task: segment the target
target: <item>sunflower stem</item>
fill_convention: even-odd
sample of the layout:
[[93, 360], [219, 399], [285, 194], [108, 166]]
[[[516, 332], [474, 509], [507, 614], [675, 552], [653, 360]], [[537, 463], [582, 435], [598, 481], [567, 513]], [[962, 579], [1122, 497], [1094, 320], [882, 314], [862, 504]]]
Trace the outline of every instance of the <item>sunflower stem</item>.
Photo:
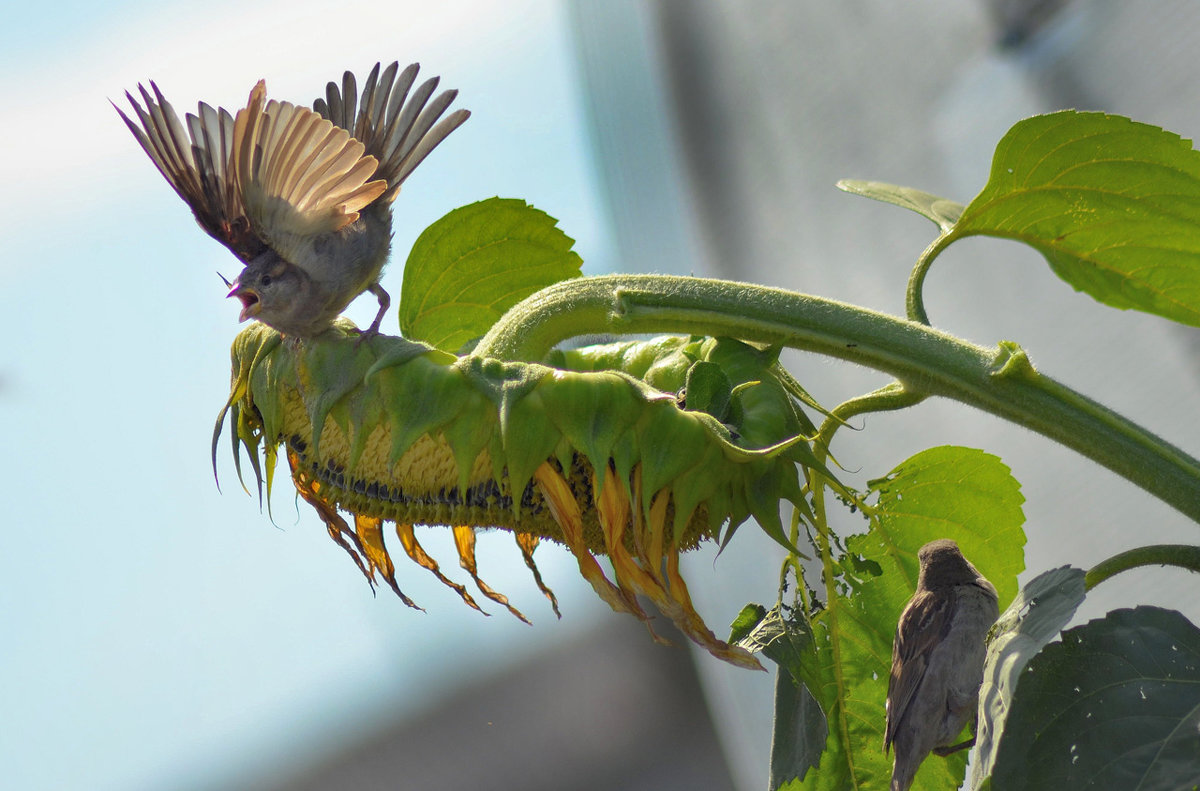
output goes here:
[[735, 337], [746, 341], [784, 345], [858, 363], [893, 375], [911, 398], [941, 396], [963, 402], [1039, 433], [1099, 463], [1156, 496], [1194, 520], [1200, 521], [1200, 461], [1123, 417], [1037, 371], [1019, 345], [1006, 341], [993, 348], [981, 347], [922, 324], [845, 303], [784, 290], [726, 281], [659, 275], [612, 275], [568, 280], [538, 292], [512, 308], [477, 345], [474, 355], [509, 360], [539, 361], [558, 342], [579, 335], [601, 333], [623, 334], [668, 332]]

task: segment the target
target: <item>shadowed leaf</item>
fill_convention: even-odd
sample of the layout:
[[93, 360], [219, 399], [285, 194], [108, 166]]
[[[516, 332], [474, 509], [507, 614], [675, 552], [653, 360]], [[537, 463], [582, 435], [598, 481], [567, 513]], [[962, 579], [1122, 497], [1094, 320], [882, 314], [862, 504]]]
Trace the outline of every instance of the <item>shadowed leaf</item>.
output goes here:
[[806, 686], [793, 678], [787, 670], [779, 667], [775, 682], [774, 717], [770, 764], [769, 790], [776, 791], [795, 778], [803, 778], [808, 771], [817, 767], [828, 736], [827, 721], [816, 700]]
[[997, 756], [991, 785], [997, 791], [1136, 789], [1140, 791], [1177, 791], [1196, 788], [1200, 781], [1200, 631], [1178, 612], [1152, 607], [1114, 610], [1105, 617], [1063, 633], [1063, 642], [1050, 644], [1029, 663], [1019, 682]]
[[980, 713], [977, 735], [976, 755], [972, 765], [972, 788], [980, 790], [991, 773], [1004, 725], [1021, 672], [1035, 654], [1051, 640], [1056, 638], [1072, 617], [1085, 595], [1084, 570], [1070, 567], [1061, 567], [1042, 574], [1030, 581], [1001, 615], [991, 634], [980, 693]]
[[775, 712], [770, 764], [770, 790], [774, 791], [795, 778], [802, 778], [808, 770], [817, 766], [827, 738], [827, 721], [813, 695], [799, 679], [804, 661], [813, 661], [811, 631], [800, 617], [788, 619], [783, 616], [779, 605], [768, 611], [759, 604], [747, 604], [731, 626], [730, 643], [752, 652], [761, 652], [778, 665], [775, 686]]

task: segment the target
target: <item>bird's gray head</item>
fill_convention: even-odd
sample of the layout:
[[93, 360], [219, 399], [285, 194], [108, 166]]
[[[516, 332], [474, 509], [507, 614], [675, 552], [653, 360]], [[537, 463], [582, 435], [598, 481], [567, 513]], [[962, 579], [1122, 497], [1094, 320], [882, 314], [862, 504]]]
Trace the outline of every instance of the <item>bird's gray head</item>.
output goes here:
[[239, 322], [255, 319], [287, 334], [297, 334], [297, 322], [303, 323], [303, 316], [294, 315], [298, 310], [302, 313], [308, 307], [303, 299], [311, 289], [311, 280], [303, 270], [286, 261], [273, 251], [268, 250], [250, 261], [234, 281], [227, 296], [239, 299], [243, 306], [239, 316]]
[[976, 582], [981, 576], [977, 569], [963, 556], [955, 541], [947, 539], [940, 539], [927, 543], [917, 552], [920, 565], [918, 588], [929, 590], [949, 586], [968, 584]]

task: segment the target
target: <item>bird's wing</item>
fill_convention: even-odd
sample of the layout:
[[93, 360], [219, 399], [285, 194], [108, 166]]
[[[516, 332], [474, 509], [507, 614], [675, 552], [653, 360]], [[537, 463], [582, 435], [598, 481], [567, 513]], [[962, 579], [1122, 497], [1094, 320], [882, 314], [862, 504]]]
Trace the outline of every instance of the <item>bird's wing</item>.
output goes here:
[[264, 81], [254, 87], [247, 107], [239, 111], [234, 121], [234, 170], [250, 226], [283, 258], [302, 266], [314, 237], [343, 228], [358, 219], [359, 211], [377, 199], [388, 188], [385, 180], [370, 180], [378, 165], [374, 157], [364, 154], [364, 144], [309, 109], [274, 100], [267, 102]]
[[379, 163], [374, 177], [386, 180], [388, 187], [383, 199], [390, 202], [395, 199], [401, 184], [434, 148], [469, 117], [469, 111], [460, 109], [442, 117], [457, 95], [457, 90], [445, 91], [429, 101], [440, 81], [437, 77], [425, 81], [409, 96], [419, 70], [418, 64], [411, 64], [398, 74], [398, 63], [394, 62], [381, 71], [381, 64], [377, 63], [370, 73], [360, 96], [352, 72], [345, 72], [341, 87], [333, 82], [328, 83], [325, 100], [318, 98], [313, 106], [316, 112], [364, 143], [366, 153], [375, 157]]
[[245, 262], [261, 251], [264, 244], [250, 232], [240, 195], [231, 173], [232, 156], [234, 148], [234, 120], [227, 110], [199, 103], [197, 115], [186, 114], [186, 128], [154, 82], [150, 82], [150, 91], [143, 85], [137, 86], [144, 106], [128, 91], [126, 96], [137, 117], [137, 123], [113, 103], [115, 108], [140, 144], [169, 183], [192, 210], [200, 226]]
[[893, 644], [893, 658], [889, 683], [884, 747], [885, 751], [894, 740], [898, 728], [925, 674], [931, 652], [944, 639], [952, 624], [955, 601], [954, 595], [936, 595], [929, 591], [919, 591], [902, 614]]

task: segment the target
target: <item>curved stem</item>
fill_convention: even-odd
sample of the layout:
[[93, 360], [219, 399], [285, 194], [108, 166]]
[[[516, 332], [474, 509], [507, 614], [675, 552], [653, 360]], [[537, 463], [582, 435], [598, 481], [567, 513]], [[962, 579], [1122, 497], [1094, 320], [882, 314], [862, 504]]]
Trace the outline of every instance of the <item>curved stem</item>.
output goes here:
[[475, 355], [510, 360], [539, 360], [559, 341], [582, 334], [667, 332], [724, 335], [767, 344], [781, 344], [865, 365], [895, 376], [908, 393], [949, 397], [1019, 424], [1071, 448], [1133, 482], [1196, 521], [1200, 521], [1200, 461], [1094, 401], [1037, 372], [1021, 348], [1007, 341], [989, 350], [927, 326], [849, 304], [778, 289], [724, 281], [658, 275], [613, 275], [569, 280], [542, 290], [513, 307], [476, 346]]
[[958, 238], [951, 233], [943, 233], [928, 246], [918, 259], [910, 275], [907, 287], [906, 298], [906, 310], [908, 318], [912, 321], [927, 325], [931, 325], [924, 307], [923, 296], [923, 286], [925, 278], [934, 260], [947, 246]]
[[[794, 552], [788, 552], [783, 561], [780, 569], [778, 603], [782, 604], [789, 570], [795, 578], [796, 590], [792, 600], [800, 607], [806, 618], [811, 617], [812, 613], [810, 603], [808, 599], [803, 567], [800, 562], [800, 557]], [[788, 537], [792, 547], [799, 546], [800, 519], [798, 510], [793, 508]]]
[[869, 393], [847, 400], [831, 411], [819, 429], [814, 445], [825, 449], [829, 448], [834, 433], [852, 418], [864, 414], [897, 410], [918, 404], [925, 399], [928, 395], [909, 390], [901, 382], [893, 382]]
[[1085, 586], [1089, 591], [1102, 582], [1119, 573], [1130, 569], [1149, 565], [1174, 566], [1200, 573], [1200, 546], [1165, 544], [1139, 547], [1120, 553], [1101, 562], [1088, 571], [1085, 576]]

